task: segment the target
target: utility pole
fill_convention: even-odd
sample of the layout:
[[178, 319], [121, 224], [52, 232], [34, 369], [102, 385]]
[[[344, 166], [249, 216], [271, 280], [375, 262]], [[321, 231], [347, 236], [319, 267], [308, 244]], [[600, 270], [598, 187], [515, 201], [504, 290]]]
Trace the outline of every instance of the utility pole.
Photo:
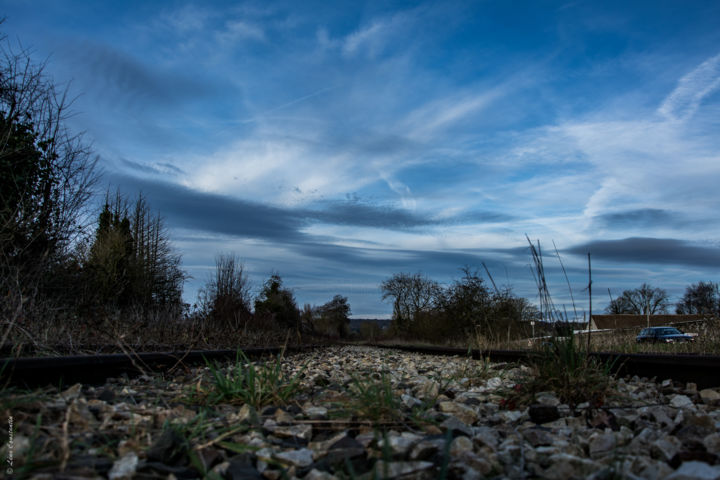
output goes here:
[[589, 296], [589, 311], [587, 333], [587, 353], [589, 354], [590, 350], [591, 336], [592, 309], [592, 288], [591, 265], [591, 255], [588, 251], [588, 268], [589, 282], [588, 286]]

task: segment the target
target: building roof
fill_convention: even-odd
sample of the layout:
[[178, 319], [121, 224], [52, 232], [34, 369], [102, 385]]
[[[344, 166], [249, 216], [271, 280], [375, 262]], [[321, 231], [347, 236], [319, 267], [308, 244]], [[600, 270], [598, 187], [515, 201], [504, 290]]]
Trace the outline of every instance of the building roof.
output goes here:
[[[617, 329], [639, 327], [646, 327], [648, 323], [647, 315], [621, 314], [603, 314], [601, 315], [592, 315], [592, 320], [595, 329]], [[703, 315], [688, 315], [657, 314], [659, 315], [650, 315], [650, 326], [657, 326], [691, 322], [703, 321]]]

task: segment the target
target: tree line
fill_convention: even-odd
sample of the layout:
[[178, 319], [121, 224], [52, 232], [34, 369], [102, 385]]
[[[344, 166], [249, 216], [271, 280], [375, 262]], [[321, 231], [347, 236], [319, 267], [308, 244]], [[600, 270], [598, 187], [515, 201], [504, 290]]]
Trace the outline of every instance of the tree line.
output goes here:
[[[611, 300], [605, 311], [610, 314], [667, 314], [671, 312], [673, 305], [666, 290], [644, 283], [639, 288], [624, 290], [620, 296]], [[697, 314], [712, 317], [720, 317], [720, 290], [717, 282], [701, 281], [686, 287], [684, 294], [679, 301], [674, 304], [675, 314]]]
[[249, 328], [280, 328], [293, 330], [298, 333], [305, 333], [335, 337], [346, 337], [349, 332], [349, 318], [351, 311], [347, 297], [336, 295], [328, 302], [319, 306], [307, 304], [300, 311], [292, 290], [284, 286], [283, 280], [278, 273], [274, 273], [264, 282], [258, 295], [253, 300], [250, 281], [243, 264], [237, 255], [225, 252], [216, 257], [214, 274], [199, 292], [199, 309], [192, 314], [210, 324], [222, 328], [246, 333]]
[[510, 287], [498, 288], [494, 285], [491, 290], [477, 272], [464, 266], [461, 277], [443, 288], [439, 283], [420, 273], [396, 273], [381, 284], [382, 300], [390, 300], [393, 306], [392, 325], [392, 335], [431, 341], [444, 340], [466, 340], [470, 338], [478, 338], [489, 342], [526, 337], [530, 330], [530, 322], [540, 318], [540, 311], [525, 298], [516, 296]]
[[[253, 299], [243, 265], [235, 255], [225, 254], [217, 256], [215, 274], [201, 291], [197, 309], [191, 311], [182, 300], [183, 285], [188, 276], [181, 268], [181, 256], [174, 249], [162, 217], [154, 212], [143, 195], [131, 200], [120, 193], [107, 192], [99, 213], [92, 213], [92, 199], [101, 176], [97, 168], [97, 158], [81, 135], [74, 135], [66, 126], [70, 103], [67, 90], [59, 89], [45, 73], [43, 64], [35, 64], [27, 50], [13, 51], [12, 46], [4, 44], [0, 49], [0, 323], [0, 343], [37, 340], [74, 342], [93, 338], [93, 333], [111, 331], [119, 323], [133, 324], [131, 328], [148, 330], [153, 325], [201, 324], [200, 333], [205, 335], [211, 329], [229, 332], [268, 328], [280, 328], [346, 336], [350, 308], [346, 297], [337, 296], [322, 306], [306, 305], [301, 313], [290, 289], [285, 287], [279, 274], [273, 274], [263, 285], [257, 297]], [[163, 331], [177, 333], [179, 329], [170, 327]]]

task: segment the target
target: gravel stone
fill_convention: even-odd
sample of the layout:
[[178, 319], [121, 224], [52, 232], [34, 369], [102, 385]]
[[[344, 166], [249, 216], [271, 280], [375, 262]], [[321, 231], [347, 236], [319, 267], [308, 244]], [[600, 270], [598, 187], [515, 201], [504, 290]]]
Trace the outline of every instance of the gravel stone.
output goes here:
[[430, 469], [435, 465], [431, 462], [423, 461], [410, 461], [388, 462], [380, 459], [376, 464], [373, 470], [375, 475], [376, 475], [380, 478], [392, 479], [411, 474], [417, 474], [422, 471]]
[[686, 395], [673, 395], [670, 401], [670, 405], [676, 408], [687, 408], [694, 407], [694, 404], [691, 398]]
[[[465, 357], [445, 357], [360, 346], [333, 346], [284, 357], [281, 364], [285, 375], [299, 374], [300, 390], [288, 405], [265, 406], [261, 415], [249, 405], [213, 404], [210, 418], [201, 397], [213, 387], [208, 367], [189, 368], [173, 377], [150, 376], [112, 379], [98, 387], [77, 385], [29, 402], [17, 401], [12, 413], [15, 418], [14, 455], [21, 466], [32, 439], [44, 448], [37, 461], [58, 466], [64, 444], [70, 447], [64, 478], [201, 477], [187, 455], [188, 447], [199, 453], [210, 471], [225, 479], [255, 478], [329, 480], [346, 477], [348, 464], [357, 478], [382, 477], [386, 468], [390, 478], [434, 479], [446, 468], [448, 478], [559, 478], [606, 480], [610, 478], [695, 479], [720, 478], [720, 394], [717, 389], [700, 389], [668, 381], [660, 384], [638, 377], [618, 379], [602, 407], [584, 401], [571, 409], [554, 391], [536, 393], [533, 405], [509, 408], [503, 400], [515, 385], [525, 382], [532, 373], [527, 367], [504, 364], [480, 365]], [[381, 380], [390, 382], [395, 400], [391, 419], [370, 419], [353, 410], [357, 404], [350, 387], [360, 381], [370, 385]], [[39, 480], [52, 477], [54, 472], [40, 468], [34, 475]], [[188, 400], [187, 391], [197, 392], [202, 401]], [[7, 457], [7, 445], [0, 445], [0, 458]], [[34, 418], [42, 418], [42, 428], [36, 430]], [[484, 380], [474, 377], [470, 372], [482, 372]]]
[[130, 452], [121, 458], [115, 461], [108, 475], [109, 480], [118, 480], [131, 479], [136, 472], [139, 461], [139, 459], [136, 453]]
[[690, 461], [682, 464], [676, 471], [665, 477], [665, 480], [716, 480], [720, 479], [720, 466], [711, 466], [704, 462]]
[[718, 405], [720, 402], [720, 394], [717, 390], [713, 389], [704, 389], [699, 391], [699, 395], [703, 403], [710, 405]]
[[313, 464], [313, 451], [306, 448], [304, 448], [297, 450], [292, 450], [285, 452], [273, 454], [275, 459], [284, 463], [298, 467], [306, 467]]
[[552, 422], [560, 418], [559, 412], [557, 406], [548, 405], [534, 404], [529, 407], [528, 412], [531, 420], [537, 424], [543, 424], [547, 423]]
[[589, 439], [589, 451], [591, 458], [596, 459], [606, 456], [612, 453], [617, 444], [615, 435], [611, 433], [600, 433], [594, 432]]

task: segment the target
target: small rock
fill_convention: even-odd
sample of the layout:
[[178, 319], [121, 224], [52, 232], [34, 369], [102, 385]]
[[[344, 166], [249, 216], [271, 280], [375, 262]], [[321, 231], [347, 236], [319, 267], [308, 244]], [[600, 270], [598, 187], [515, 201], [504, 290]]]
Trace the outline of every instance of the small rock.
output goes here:
[[255, 409], [251, 406], [245, 403], [239, 410], [236, 415], [237, 421], [241, 423], [246, 423], [256, 425], [260, 423], [258, 415]]
[[312, 465], [313, 461], [313, 451], [306, 448], [304, 448], [297, 450], [293, 450], [272, 455], [277, 460], [283, 463], [298, 467], [306, 467]]
[[668, 462], [679, 452], [682, 447], [682, 442], [674, 436], [667, 435], [654, 441], [651, 445], [650, 452], [653, 457], [663, 461]]
[[557, 407], [561, 402], [556, 396], [554, 392], [539, 392], [535, 394], [535, 400], [538, 404], [543, 405]]
[[500, 440], [498, 431], [496, 429], [485, 426], [477, 427], [474, 430], [473, 440], [480, 445], [487, 447], [494, 451], [497, 449]]
[[461, 461], [454, 461], [449, 464], [447, 470], [448, 475], [450, 478], [454, 478], [466, 480], [482, 480], [483, 476], [469, 465]]
[[720, 433], [713, 433], [706, 436], [703, 440], [703, 444], [708, 452], [713, 454], [720, 455]]
[[549, 467], [544, 471], [543, 478], [554, 480], [560, 480], [585, 478], [597, 471], [601, 470], [601, 466], [597, 463], [591, 460], [564, 453], [553, 454], [549, 459]]
[[476, 454], [471, 451], [466, 451], [459, 455], [458, 461], [470, 467], [481, 474], [481, 478], [484, 478], [490, 474], [493, 469], [493, 465], [488, 459]]
[[227, 464], [223, 477], [229, 480], [258, 480], [263, 478], [258, 470], [253, 465], [253, 461], [251, 455], [247, 454], [241, 454], [230, 458], [228, 462], [222, 462]]
[[420, 383], [417, 392], [417, 396], [421, 399], [433, 399], [439, 396], [439, 384], [433, 380], [425, 379]]
[[453, 416], [449, 416], [440, 424], [440, 428], [445, 432], [450, 431], [453, 436], [463, 435], [468, 436], [472, 436], [473, 431], [470, 427], [455, 417]]
[[693, 407], [694, 405], [693, 401], [686, 395], [677, 394], [673, 395], [670, 401], [670, 405], [676, 408], [684, 408]]
[[401, 395], [401, 400], [404, 406], [408, 408], [412, 408], [416, 406], [422, 405], [422, 402], [418, 399], [410, 395], [404, 394]]
[[411, 447], [411, 446], [420, 441], [422, 437], [408, 432], [404, 432], [399, 435], [389, 435], [378, 442], [378, 448], [384, 451], [387, 446], [393, 455], [404, 456]]
[[390, 479], [412, 474], [416, 474], [424, 470], [428, 470], [434, 466], [433, 462], [421, 461], [410, 461], [388, 462], [379, 459], [373, 470], [376, 477], [373, 478], [379, 478]]
[[452, 440], [450, 447], [450, 455], [453, 457], [457, 457], [466, 452], [473, 452], [473, 442], [467, 437], [463, 436], [459, 436]]
[[612, 453], [616, 446], [616, 439], [614, 434], [610, 433], [598, 433], [596, 432], [591, 435], [589, 439], [589, 451], [591, 458], [596, 459], [607, 456]]
[[135, 475], [139, 460], [137, 454], [132, 451], [121, 458], [115, 461], [108, 475], [108, 480], [119, 480], [130, 479]]
[[277, 409], [274, 415], [275, 422], [279, 425], [285, 426], [293, 424], [294, 420], [293, 416], [289, 414], [289, 413], [282, 409]]
[[114, 391], [110, 388], [106, 387], [98, 394], [97, 399], [101, 400], [107, 403], [111, 403], [115, 400], [116, 396]]
[[282, 426], [277, 426], [271, 432], [278, 437], [295, 439], [300, 441], [307, 442], [312, 438], [312, 425], [308, 424], [298, 424], [300, 425]]
[[665, 462], [652, 459], [643, 455], [635, 456], [632, 455], [625, 458], [622, 465], [622, 471], [631, 473], [641, 478], [655, 479], [664, 478], [674, 470]]
[[497, 413], [498, 416], [502, 419], [503, 423], [513, 423], [519, 421], [523, 416], [523, 412], [516, 410], [504, 410]]
[[77, 399], [81, 395], [82, 385], [79, 383], [77, 383], [72, 386], [59, 394], [60, 397], [66, 402], [70, 402]]
[[366, 432], [356, 435], [355, 440], [359, 442], [365, 448], [366, 448], [374, 441], [376, 437], [375, 433], [371, 432]]
[[524, 438], [528, 443], [534, 447], [552, 445], [554, 441], [553, 437], [548, 431], [541, 428], [529, 428], [522, 432]]
[[328, 461], [332, 463], [361, 456], [365, 454], [365, 449], [361, 443], [355, 439], [346, 435], [332, 444], [327, 451], [326, 457]]
[[534, 404], [529, 407], [528, 412], [531, 420], [537, 424], [542, 424], [555, 421], [560, 418], [559, 412], [556, 406], [546, 405]]
[[445, 402], [440, 402], [438, 406], [439, 410], [444, 413], [448, 413], [454, 416], [467, 425], [472, 425], [478, 420], [478, 416], [475, 410], [465, 405], [454, 402], [449, 401]]
[[312, 469], [304, 478], [304, 480], [337, 480], [337, 477], [327, 472], [320, 471], [316, 469]]
[[502, 386], [503, 385], [503, 381], [501, 378], [497, 377], [493, 377], [493, 378], [488, 379], [486, 383], [486, 387], [489, 389], [496, 389]]
[[715, 480], [720, 479], [720, 466], [711, 466], [704, 462], [692, 461], [683, 463], [675, 472], [665, 477], [665, 480]]
[[326, 407], [311, 406], [304, 409], [303, 412], [309, 419], [314, 420], [326, 420], [328, 417], [328, 411]]
[[183, 436], [178, 433], [174, 428], [167, 428], [162, 433], [158, 439], [153, 443], [146, 453], [148, 460], [155, 461], [168, 465], [174, 465], [179, 461], [184, 458], [187, 451], [186, 442]]
[[442, 451], [446, 443], [446, 439], [441, 437], [437, 438], [426, 438], [415, 445], [410, 452], [409, 457], [412, 460], [425, 460], [429, 459], [439, 452]]
[[704, 403], [710, 405], [717, 405], [720, 401], [720, 393], [713, 389], [704, 389], [699, 391], [699, 395], [703, 402]]

